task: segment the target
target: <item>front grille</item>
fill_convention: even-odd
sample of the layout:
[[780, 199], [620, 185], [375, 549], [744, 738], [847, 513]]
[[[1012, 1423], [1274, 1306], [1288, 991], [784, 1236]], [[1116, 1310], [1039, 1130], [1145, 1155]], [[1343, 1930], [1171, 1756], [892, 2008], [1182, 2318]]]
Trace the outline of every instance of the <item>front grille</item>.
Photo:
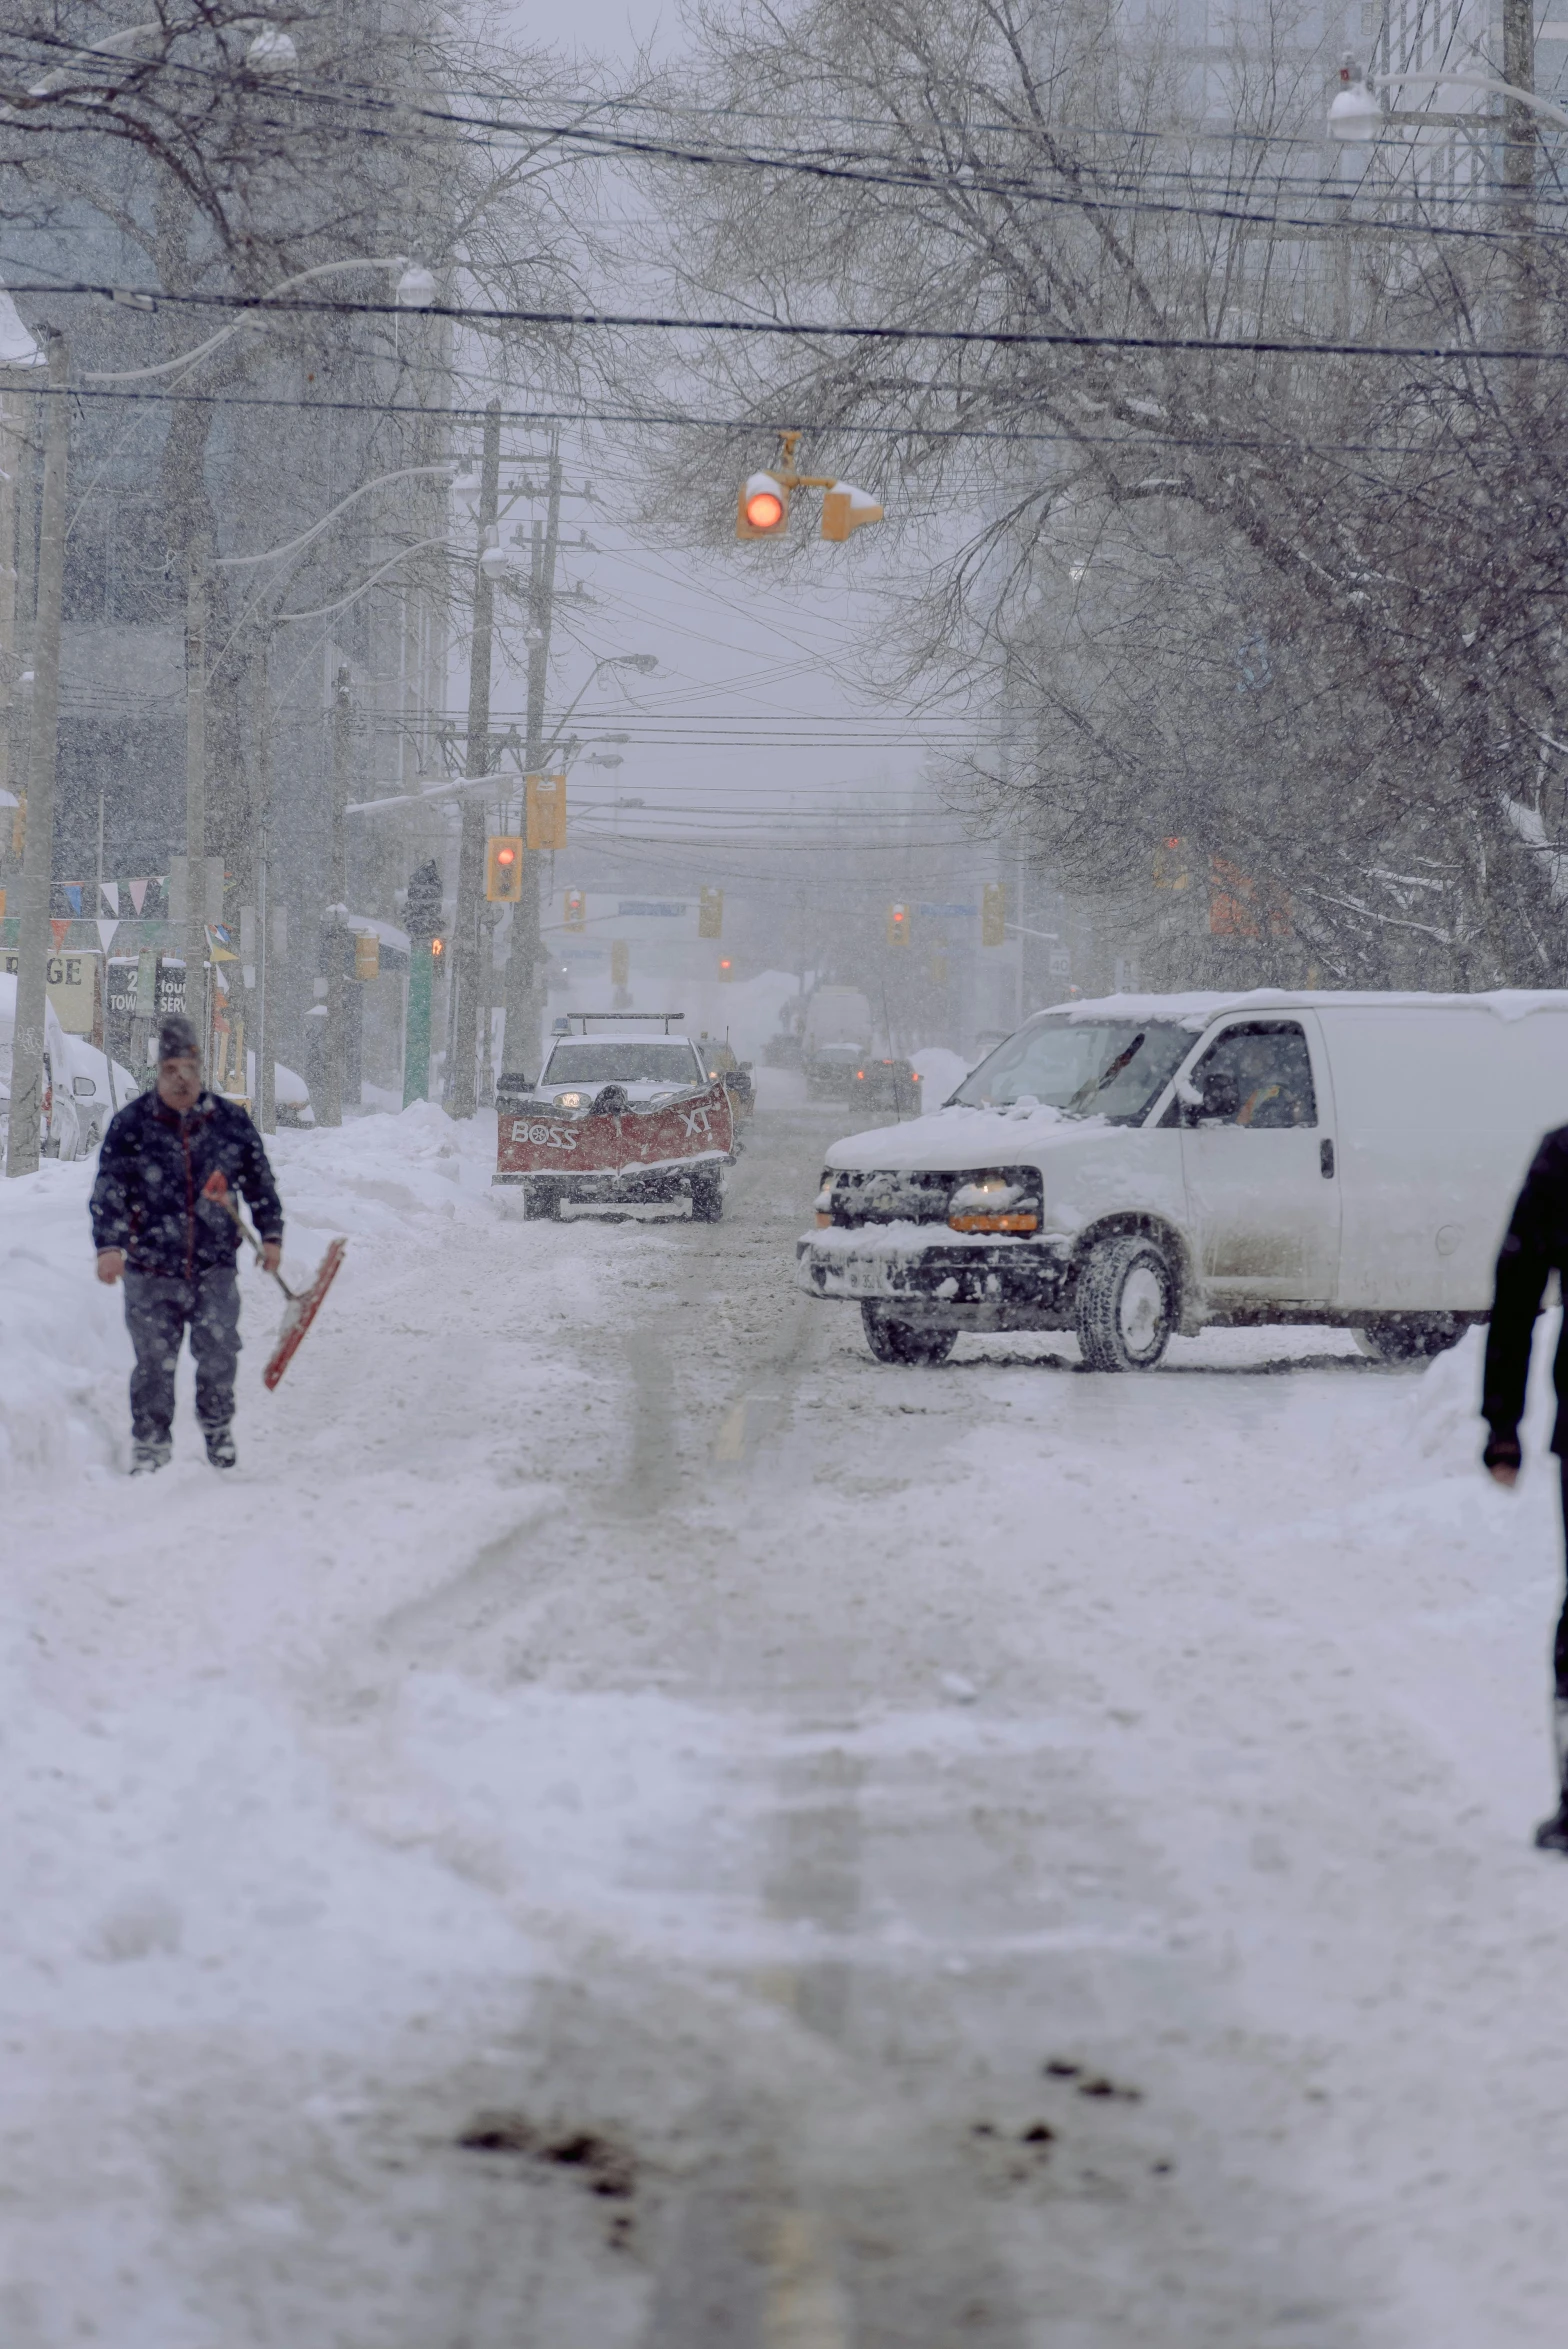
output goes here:
[[831, 1213], [834, 1226], [847, 1227], [894, 1222], [945, 1223], [956, 1176], [945, 1171], [845, 1171], [831, 1176]]
[[978, 1170], [917, 1170], [829, 1171], [823, 1177], [833, 1227], [850, 1228], [886, 1223], [946, 1224], [953, 1194], [962, 1186], [990, 1181], [1017, 1187], [1022, 1196], [1012, 1204], [1037, 1208], [1040, 1186], [1038, 1171], [1024, 1168], [993, 1168]]

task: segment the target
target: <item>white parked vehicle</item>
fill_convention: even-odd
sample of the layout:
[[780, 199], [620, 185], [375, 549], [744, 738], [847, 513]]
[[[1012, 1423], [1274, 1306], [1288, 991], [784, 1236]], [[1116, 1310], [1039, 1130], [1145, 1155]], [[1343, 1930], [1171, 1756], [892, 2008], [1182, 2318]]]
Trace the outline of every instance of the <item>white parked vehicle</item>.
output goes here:
[[[69, 1160], [90, 1154], [98, 1146], [111, 1112], [108, 1090], [108, 1065], [103, 1055], [83, 1039], [65, 1033], [52, 1002], [46, 998], [43, 1114], [41, 1144], [44, 1154]], [[17, 981], [13, 973], [0, 973], [0, 1138], [8, 1132], [12, 1049]], [[121, 1105], [136, 1089], [128, 1071], [115, 1064], [118, 1099]]]
[[813, 1230], [798, 1245], [800, 1283], [815, 1296], [859, 1301], [871, 1350], [885, 1361], [940, 1362], [961, 1330], [1074, 1330], [1092, 1368], [1153, 1368], [1173, 1335], [1224, 1324], [1305, 1323], [1351, 1327], [1384, 1360], [1439, 1352], [1489, 1311], [1495, 1256], [1516, 1194], [1541, 1133], [1568, 1122], [1568, 992], [1457, 996], [1270, 991], [1106, 998], [1041, 1012], [979, 1064], [938, 1115], [849, 1137], [829, 1151]]

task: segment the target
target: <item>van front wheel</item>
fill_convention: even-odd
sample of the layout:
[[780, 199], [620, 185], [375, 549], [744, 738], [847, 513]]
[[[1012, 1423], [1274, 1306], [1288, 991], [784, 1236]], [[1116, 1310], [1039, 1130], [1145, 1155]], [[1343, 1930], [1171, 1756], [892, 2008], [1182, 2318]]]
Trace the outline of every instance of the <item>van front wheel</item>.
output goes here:
[[1084, 1364], [1089, 1369], [1105, 1371], [1147, 1370], [1156, 1367], [1164, 1355], [1176, 1322], [1176, 1281], [1166, 1256], [1154, 1241], [1134, 1236], [1105, 1239], [1093, 1247], [1079, 1275], [1076, 1303], [1077, 1333]]
[[957, 1329], [908, 1322], [888, 1316], [884, 1307], [865, 1300], [862, 1304], [863, 1327], [870, 1351], [878, 1362], [912, 1365], [934, 1366], [946, 1360], [956, 1343]]

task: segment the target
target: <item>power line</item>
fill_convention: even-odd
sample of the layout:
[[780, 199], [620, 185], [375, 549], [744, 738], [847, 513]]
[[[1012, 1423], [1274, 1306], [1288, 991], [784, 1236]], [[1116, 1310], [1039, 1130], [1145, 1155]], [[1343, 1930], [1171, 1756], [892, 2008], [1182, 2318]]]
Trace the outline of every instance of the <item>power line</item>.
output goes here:
[[[1246, 356], [1381, 358], [1441, 363], [1516, 362], [1535, 364], [1568, 362], [1568, 347], [1402, 344], [1152, 334], [1066, 329], [946, 328], [901, 325], [720, 318], [686, 318], [653, 313], [529, 310], [501, 305], [432, 305], [417, 314], [459, 323], [754, 336], [777, 340], [819, 340], [1012, 348], [1116, 349]], [[396, 303], [307, 298], [279, 302], [246, 294], [174, 293], [136, 289], [131, 298], [159, 307], [234, 308], [255, 315], [316, 314], [409, 317], [408, 309]], [[32, 283], [12, 289], [35, 296], [126, 298], [127, 290], [86, 282]], [[69, 386], [69, 396], [84, 396]]]
[[[1431, 453], [1430, 442], [1365, 442], [1205, 433], [1201, 436], [1097, 433], [1038, 430], [997, 430], [919, 423], [884, 425], [857, 422], [836, 428], [859, 438], [1110, 447], [1131, 451], [1185, 449], [1197, 454], [1219, 447], [1275, 455], [1337, 454], [1400, 457]], [[486, 409], [478, 404], [401, 405], [373, 399], [354, 400], [248, 394], [125, 390], [71, 386], [68, 395], [75, 400], [291, 410], [297, 413], [372, 413], [386, 420], [482, 423]], [[502, 409], [502, 422], [527, 427], [554, 424], [601, 424], [773, 435], [777, 426], [769, 419], [695, 416], [688, 412], [589, 408], [561, 409]], [[1488, 443], [1478, 437], [1462, 442], [1467, 453], [1493, 446], [1506, 452], [1511, 442]], [[920, 386], [941, 396], [972, 395], [974, 387]], [[1564, 356], [1568, 354], [1508, 353], [1512, 357]], [[1498, 355], [1476, 350], [1463, 355], [1479, 359]], [[1218, 348], [1244, 350], [1248, 346], [1223, 344]], [[1390, 355], [1370, 348], [1366, 355]]]
[[[1336, 225], [1320, 215], [1303, 219], [1239, 210], [1240, 198], [1207, 205], [1182, 204], [1146, 193], [1102, 199], [1078, 187], [1043, 187], [1032, 176], [964, 163], [944, 173], [905, 158], [876, 152], [721, 147], [629, 136], [583, 123], [515, 121], [500, 116], [409, 104], [406, 98], [359, 97], [339, 83], [322, 92], [299, 82], [278, 87], [278, 93], [312, 106], [351, 107], [534, 143], [579, 145], [596, 156], [674, 163], [701, 168], [752, 170], [871, 187], [886, 186], [919, 192], [985, 194], [1090, 213], [1100, 210], [1169, 214], [1320, 233]], [[1384, 223], [1357, 221], [1355, 230], [1498, 242], [1564, 234], [1568, 232], [1425, 221]], [[1246, 132], [1260, 144], [1303, 143], [1292, 133]], [[1058, 168], [1057, 177], [1080, 182], [1094, 170], [1073, 157], [1070, 168]], [[209, 71], [169, 59], [162, 62], [173, 72], [213, 77]], [[1092, 135], [1121, 139], [1141, 135], [1107, 128]], [[584, 111], [599, 112], [604, 101], [588, 100]], [[1015, 126], [1008, 135], [1028, 135], [1025, 126]]]

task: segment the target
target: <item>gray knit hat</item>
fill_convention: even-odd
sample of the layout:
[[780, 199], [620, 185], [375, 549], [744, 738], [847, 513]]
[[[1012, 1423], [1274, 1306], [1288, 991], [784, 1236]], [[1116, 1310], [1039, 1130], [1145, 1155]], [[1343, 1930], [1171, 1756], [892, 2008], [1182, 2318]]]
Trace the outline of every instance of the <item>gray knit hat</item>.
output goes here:
[[165, 1016], [160, 1025], [158, 1043], [158, 1055], [160, 1062], [185, 1058], [200, 1058], [200, 1049], [194, 1025], [188, 1018], [180, 1014], [170, 1014]]

